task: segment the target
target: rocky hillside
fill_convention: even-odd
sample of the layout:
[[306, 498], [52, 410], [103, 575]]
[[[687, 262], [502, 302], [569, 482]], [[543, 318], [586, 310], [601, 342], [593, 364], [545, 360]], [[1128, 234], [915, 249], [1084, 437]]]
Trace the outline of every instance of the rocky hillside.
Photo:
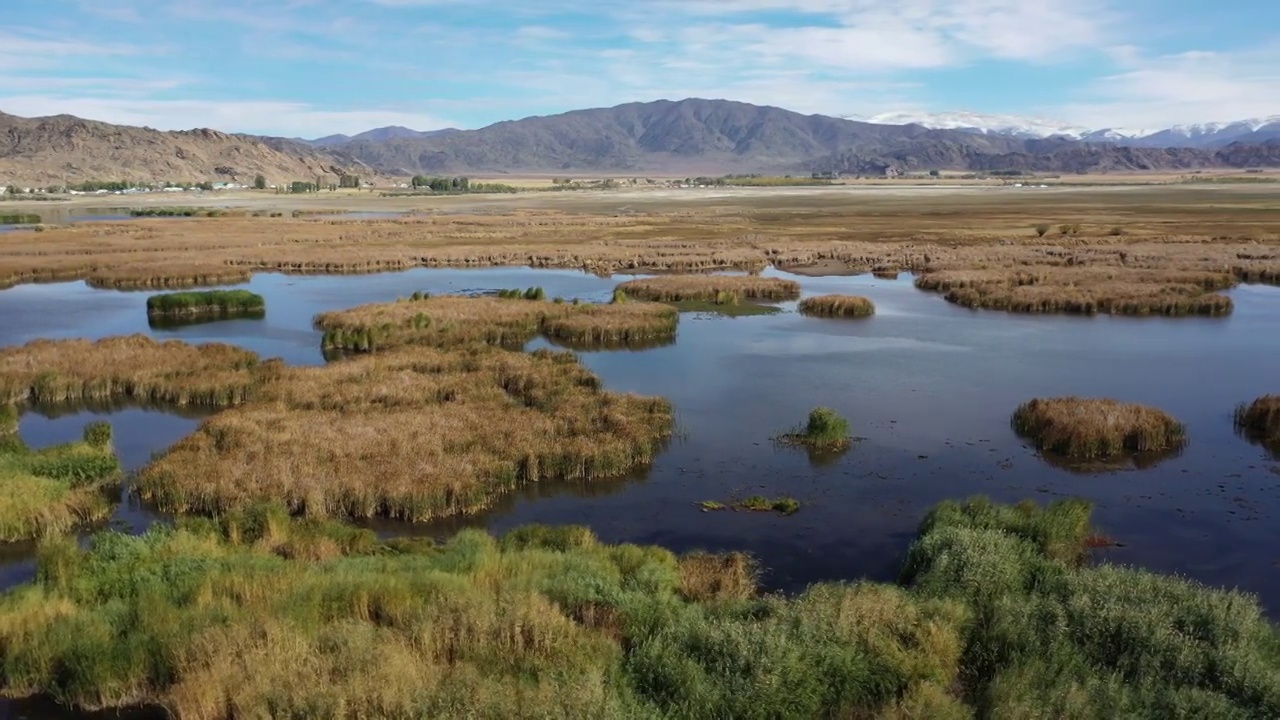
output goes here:
[[343, 152], [309, 147], [292, 141], [231, 134], [206, 129], [172, 132], [108, 124], [64, 115], [29, 119], [0, 113], [0, 185], [43, 186], [92, 180], [125, 180], [163, 182], [237, 181], [248, 185], [260, 173], [272, 184], [323, 177], [334, 182], [344, 173], [373, 177], [376, 173], [367, 166]]
[[1039, 138], [904, 125], [870, 123], [721, 100], [691, 99], [630, 104], [499, 123], [478, 130], [408, 136], [385, 135], [353, 138], [334, 147], [390, 174], [505, 172], [571, 173], [591, 171], [662, 174], [716, 174], [730, 172], [789, 172], [830, 171], [858, 174], [924, 170], [1087, 172], [1133, 170], [1158, 171], [1222, 167], [1264, 167], [1278, 165], [1274, 152], [1263, 145], [1233, 146], [1220, 150], [1200, 149], [1132, 148], [1112, 143], [1092, 143], [1064, 137]]

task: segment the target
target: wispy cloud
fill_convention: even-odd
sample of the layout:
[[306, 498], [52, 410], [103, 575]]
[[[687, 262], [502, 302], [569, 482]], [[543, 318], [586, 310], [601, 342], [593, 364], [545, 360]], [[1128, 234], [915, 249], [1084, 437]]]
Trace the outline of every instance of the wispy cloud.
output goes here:
[[[20, 113], [72, 112], [109, 120], [178, 128], [199, 125], [291, 135], [360, 131], [379, 124], [475, 126], [507, 118], [639, 100], [707, 96], [782, 106], [805, 112], [874, 114], [904, 108], [1044, 113], [1087, 125], [1120, 125], [1274, 112], [1280, 53], [1272, 49], [1212, 51], [1190, 16], [1179, 23], [1178, 41], [1142, 30], [1174, 13], [1157, 0], [649, 0], [633, 3], [568, 0], [533, 4], [525, 0], [271, 0], [112, 0], [48, 0], [18, 4], [0, 31], [0, 109]], [[965, 91], [987, 103], [998, 97], [1000, 108], [954, 107]], [[1042, 100], [1050, 86], [1060, 100], [1049, 106]], [[1239, 0], [1265, 10], [1273, 0]]]

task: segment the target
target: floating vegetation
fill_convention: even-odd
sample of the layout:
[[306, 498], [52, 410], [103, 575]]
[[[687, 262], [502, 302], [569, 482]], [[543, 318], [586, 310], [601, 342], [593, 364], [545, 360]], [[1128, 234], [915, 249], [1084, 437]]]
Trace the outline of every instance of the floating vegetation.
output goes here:
[[240, 317], [264, 317], [266, 312], [265, 301], [262, 296], [246, 290], [212, 290], [208, 291], [193, 291], [163, 294], [149, 297], [147, 303], [148, 318], [165, 319], [179, 318]]
[[798, 500], [788, 497], [780, 497], [773, 499], [756, 495], [728, 504], [710, 500], [697, 503], [703, 512], [713, 512], [729, 510], [737, 510], [755, 512], [775, 512], [785, 516], [792, 515], [800, 509], [801, 505]]
[[284, 507], [252, 506], [211, 520], [189, 520], [136, 537], [106, 532], [85, 548], [63, 538], [43, 547], [35, 580], [0, 597], [0, 691], [9, 698], [45, 694], [69, 706], [110, 709], [142, 703], [163, 707], [175, 717], [345, 717], [355, 708], [368, 717], [798, 718], [839, 717], [933, 718], [1012, 717], [1125, 717], [1274, 717], [1280, 709], [1280, 687], [1275, 682], [1280, 639], [1254, 597], [1127, 568], [1089, 566], [1090, 506], [1081, 501], [1004, 506], [978, 501], [944, 503], [928, 515], [911, 547], [898, 584], [824, 583], [791, 597], [759, 594], [757, 564], [743, 553], [674, 555], [663, 548], [606, 544], [582, 527], [522, 527], [500, 538], [466, 529], [447, 541], [379, 540], [373, 533], [332, 522], [294, 519]]
[[804, 299], [798, 305], [798, 310], [801, 314], [818, 317], [839, 318], [859, 318], [872, 316], [875, 312], [875, 307], [873, 302], [865, 297], [841, 295], [824, 295]]
[[141, 334], [100, 340], [36, 340], [21, 346], [0, 349], [0, 404], [31, 405], [81, 404], [119, 400], [182, 406], [225, 407], [243, 402], [254, 393], [260, 381], [282, 367], [278, 362], [260, 363], [254, 353], [229, 345], [214, 343], [194, 346], [178, 341], [159, 342]]
[[544, 289], [540, 287], [532, 287], [525, 290], [515, 289], [503, 289], [497, 291], [496, 296], [502, 299], [519, 299], [537, 301], [541, 301], [546, 299], [546, 295]]
[[669, 343], [675, 339], [679, 314], [671, 307], [658, 303], [637, 302], [601, 304], [534, 301], [516, 303], [493, 297], [438, 296], [414, 301], [370, 305], [318, 315], [315, 326], [325, 331], [323, 342], [325, 348], [367, 352], [407, 345], [422, 345], [440, 348], [485, 344], [518, 349], [538, 334], [579, 349], [640, 348]]
[[832, 409], [825, 407], [817, 407], [810, 412], [806, 424], [781, 435], [776, 439], [782, 444], [802, 446], [810, 449], [829, 452], [847, 449], [852, 441], [849, 422]]
[[101, 520], [110, 514], [112, 507], [104, 493], [105, 488], [119, 481], [121, 468], [112, 448], [112, 432], [110, 424], [99, 422], [86, 425], [82, 441], [33, 451], [17, 436], [16, 409], [5, 405], [0, 411], [0, 542], [34, 539], [67, 532], [80, 525]]
[[1234, 417], [1236, 430], [1250, 440], [1263, 445], [1280, 454], [1280, 395], [1266, 395], [1256, 399], [1251, 403], [1238, 405]]
[[36, 225], [42, 222], [41, 216], [37, 214], [13, 213], [0, 213], [0, 225]]
[[755, 276], [700, 275], [668, 275], [624, 282], [616, 288], [628, 297], [659, 302], [699, 301], [721, 305], [734, 305], [745, 299], [773, 301], [796, 299], [800, 294], [800, 286], [796, 281]]
[[262, 384], [249, 404], [215, 415], [140, 472], [136, 485], [139, 495], [166, 512], [218, 514], [260, 501], [282, 502], [294, 513], [315, 517], [389, 517], [414, 521], [479, 512], [521, 484], [557, 480], [589, 482], [619, 477], [652, 461], [672, 433], [672, 406], [663, 399], [605, 392], [598, 378], [580, 365], [573, 354], [541, 350], [528, 354], [478, 346], [448, 352], [416, 346], [360, 357], [317, 368], [286, 368]]
[[1037, 449], [1073, 460], [1104, 460], [1128, 454], [1163, 453], [1180, 449], [1187, 441], [1185, 427], [1168, 414], [1154, 408], [1107, 399], [1062, 397], [1031, 400], [1018, 408], [1012, 418], [1012, 426], [1018, 434], [1035, 442]]

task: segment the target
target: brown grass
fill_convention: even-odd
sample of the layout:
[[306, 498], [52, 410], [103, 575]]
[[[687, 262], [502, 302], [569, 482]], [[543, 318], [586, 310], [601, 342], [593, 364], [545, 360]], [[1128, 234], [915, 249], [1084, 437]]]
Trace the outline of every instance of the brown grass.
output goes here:
[[140, 334], [99, 340], [36, 340], [21, 346], [0, 349], [0, 404], [75, 404], [127, 399], [137, 402], [221, 407], [245, 402], [261, 379], [279, 368], [278, 363], [259, 363], [256, 354], [233, 346], [217, 343], [194, 346], [178, 341], [158, 342]]
[[672, 410], [666, 400], [605, 392], [597, 379], [569, 353], [515, 353], [484, 346], [446, 352], [421, 347], [405, 348], [314, 368], [288, 368], [264, 384], [254, 401], [215, 416], [140, 473], [138, 493], [167, 512], [219, 513], [262, 500], [283, 501], [295, 514], [365, 518], [380, 515], [416, 521], [484, 510], [499, 496], [523, 483], [550, 480], [589, 481], [619, 476], [652, 460], [672, 430]]
[[801, 314], [819, 317], [846, 318], [854, 318], [869, 317], [875, 313], [875, 307], [873, 302], [865, 297], [841, 295], [824, 295], [804, 299], [798, 305], [798, 310]]
[[632, 280], [619, 285], [617, 289], [628, 297], [660, 302], [704, 301], [722, 304], [735, 304], [743, 299], [762, 300], [786, 300], [799, 298], [800, 286], [797, 282], [783, 279], [751, 276], [695, 275], [668, 275], [651, 278]]
[[316, 318], [316, 326], [326, 331], [323, 345], [328, 348], [367, 351], [411, 344], [445, 348], [476, 344], [487, 344], [518, 348], [540, 333], [551, 339], [584, 348], [630, 346], [674, 340], [679, 314], [671, 307], [657, 303], [578, 304], [476, 297], [444, 296], [369, 305], [323, 314]]
[[1238, 407], [1235, 414], [1235, 424], [1238, 431], [1255, 441], [1280, 451], [1280, 395], [1267, 395], [1255, 399], [1252, 403]]
[[1039, 449], [1067, 458], [1085, 460], [1110, 458], [1129, 453], [1159, 453], [1178, 450], [1186, 443], [1185, 427], [1171, 416], [1155, 408], [1105, 399], [1063, 397], [1032, 400], [1018, 408], [1013, 415], [1012, 424], [1018, 433], [1033, 440]]
[[689, 600], [699, 602], [723, 600], [741, 600], [753, 597], [757, 591], [759, 568], [755, 560], [743, 553], [713, 554], [702, 552], [693, 552], [679, 558], [680, 584], [680, 594]]
[[[1212, 290], [1240, 282], [1280, 281], [1280, 225], [1275, 189], [1251, 187], [1056, 190], [1050, 193], [954, 192], [918, 196], [912, 193], [869, 194], [854, 205], [840, 192], [747, 193], [738, 197], [697, 201], [649, 200], [645, 192], [555, 200], [556, 212], [520, 206], [542, 201], [524, 196], [482, 203], [478, 214], [454, 213], [375, 221], [227, 218], [87, 224], [0, 235], [0, 286], [26, 282], [84, 279], [96, 286], [128, 288], [175, 287], [244, 281], [255, 272], [360, 273], [424, 267], [474, 267], [500, 265], [577, 268], [595, 272], [757, 270], [771, 263], [792, 268], [823, 267], [839, 273], [898, 270], [943, 276], [920, 286], [948, 293], [956, 303], [1024, 312], [1112, 312], [1223, 313], [1228, 306], [1195, 278], [1206, 274], [1226, 278]], [[1082, 224], [1079, 234], [1035, 236], [1037, 224]], [[957, 274], [975, 273], [986, 281], [953, 293]], [[1030, 287], [1017, 279], [1026, 273], [1038, 278]], [[1115, 225], [1125, 228], [1122, 237], [1108, 234]]]

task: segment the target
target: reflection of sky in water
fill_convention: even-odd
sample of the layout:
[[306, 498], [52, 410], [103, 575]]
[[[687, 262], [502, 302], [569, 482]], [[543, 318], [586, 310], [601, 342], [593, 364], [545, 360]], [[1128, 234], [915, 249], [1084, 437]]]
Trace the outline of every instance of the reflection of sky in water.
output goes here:
[[[1004, 501], [1080, 494], [1097, 502], [1102, 527], [1127, 545], [1108, 557], [1264, 593], [1273, 607], [1280, 606], [1280, 542], [1274, 515], [1280, 504], [1280, 478], [1265, 451], [1234, 436], [1230, 414], [1236, 403], [1280, 389], [1280, 287], [1244, 286], [1232, 291], [1235, 314], [1220, 319], [1027, 316], [965, 310], [915, 288], [906, 273], [893, 281], [870, 276], [801, 278], [805, 296], [831, 293], [864, 294], [877, 304], [877, 316], [858, 320], [806, 319], [785, 302], [781, 315], [748, 317], [682, 316], [677, 345], [640, 352], [589, 352], [581, 357], [612, 389], [668, 396], [675, 405], [681, 435], [642, 478], [597, 486], [593, 494], [546, 486], [512, 498], [493, 514], [415, 532], [443, 532], [469, 522], [500, 530], [528, 522], [587, 522], [609, 541], [661, 542], [674, 548], [747, 549], [761, 555], [773, 586], [789, 587], [819, 579], [861, 576], [892, 578], [923, 510], [942, 499], [986, 493]], [[97, 292], [81, 283], [26, 285], [0, 292], [0, 345], [18, 344], [37, 337], [100, 337], [138, 332], [193, 342], [226, 341], [297, 364], [322, 363], [312, 319], [319, 312], [396, 299], [420, 290], [438, 294], [542, 286], [549, 295], [603, 302], [626, 276], [603, 278], [579, 272], [494, 268], [479, 270], [420, 270], [364, 276], [315, 277], [262, 274], [242, 286], [267, 296], [268, 317], [152, 331], [145, 320], [146, 293]], [[1101, 395], [1159, 406], [1187, 423], [1192, 442], [1184, 453], [1147, 470], [1081, 476], [1047, 465], [1013, 436], [1007, 421], [1014, 407], [1035, 395]], [[829, 405], [850, 419], [861, 442], [828, 466], [813, 466], [803, 451], [775, 449], [770, 438], [802, 421], [816, 405]], [[197, 422], [131, 409], [108, 416], [131, 468], [190, 431]], [[795, 495], [806, 506], [794, 517], [697, 512], [694, 501], [750, 495]], [[37, 444], [76, 438], [88, 415], [49, 420], [24, 415], [23, 434]], [[140, 511], [126, 507], [117, 518], [129, 525]]]

